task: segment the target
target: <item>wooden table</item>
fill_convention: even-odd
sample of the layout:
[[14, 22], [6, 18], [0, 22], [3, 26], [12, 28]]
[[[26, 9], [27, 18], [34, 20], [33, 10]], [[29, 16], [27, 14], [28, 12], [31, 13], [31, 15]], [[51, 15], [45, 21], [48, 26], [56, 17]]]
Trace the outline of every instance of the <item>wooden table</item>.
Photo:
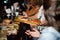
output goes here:
[[26, 18], [26, 19], [21, 17], [20, 15], [19, 17], [15, 19], [15, 23], [20, 22], [26, 23], [32, 25], [32, 26], [36, 26], [40, 24], [40, 20], [36, 19], [32, 20], [28, 18]]

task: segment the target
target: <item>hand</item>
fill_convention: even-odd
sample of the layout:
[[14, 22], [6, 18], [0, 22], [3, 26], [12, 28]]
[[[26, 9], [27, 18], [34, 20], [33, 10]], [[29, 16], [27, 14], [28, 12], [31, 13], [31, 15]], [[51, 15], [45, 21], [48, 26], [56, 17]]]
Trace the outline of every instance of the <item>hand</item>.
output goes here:
[[18, 4], [20, 3], [16, 2], [12, 5], [17, 6], [18, 6]]
[[23, 11], [23, 17], [28, 17], [27, 13]]
[[39, 38], [40, 36], [40, 34], [38, 30], [34, 28], [32, 29], [33, 31], [28, 30], [25, 32], [26, 34], [31, 36], [34, 37]]

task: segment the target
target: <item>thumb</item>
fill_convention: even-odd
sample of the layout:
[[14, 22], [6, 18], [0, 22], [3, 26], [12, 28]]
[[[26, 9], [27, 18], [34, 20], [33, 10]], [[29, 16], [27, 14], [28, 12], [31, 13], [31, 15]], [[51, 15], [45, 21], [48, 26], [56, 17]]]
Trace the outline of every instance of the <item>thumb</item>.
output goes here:
[[31, 30], [36, 31], [38, 30], [34, 28]]

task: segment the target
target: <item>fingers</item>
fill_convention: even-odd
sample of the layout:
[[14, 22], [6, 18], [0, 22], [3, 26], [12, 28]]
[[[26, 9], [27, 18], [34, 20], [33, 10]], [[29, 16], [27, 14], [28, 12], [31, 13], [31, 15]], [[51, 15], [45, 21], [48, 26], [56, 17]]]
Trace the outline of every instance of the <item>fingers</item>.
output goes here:
[[34, 33], [34, 32], [29, 31], [31, 32], [26, 31], [25, 33], [28, 35], [32, 36]]
[[32, 30], [34, 31], [26, 30], [25, 34], [26, 33], [28, 35], [30, 35], [34, 33], [35, 32], [37, 32], [37, 29], [33, 28]]
[[27, 30], [25, 33], [28, 35], [30, 35], [30, 30]]
[[34, 31], [27, 30], [25, 33], [30, 36], [35, 37], [40, 37], [40, 33], [34, 28], [33, 29]]
[[25, 32], [27, 35], [31, 35], [29, 33]]
[[38, 30], [34, 28], [31, 30], [36, 31]]

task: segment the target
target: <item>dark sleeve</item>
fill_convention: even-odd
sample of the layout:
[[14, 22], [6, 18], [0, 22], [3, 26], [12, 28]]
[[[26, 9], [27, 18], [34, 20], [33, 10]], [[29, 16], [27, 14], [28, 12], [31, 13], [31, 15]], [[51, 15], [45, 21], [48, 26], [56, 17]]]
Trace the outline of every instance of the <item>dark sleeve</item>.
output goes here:
[[38, 38], [33, 37], [33, 40], [38, 40]]

